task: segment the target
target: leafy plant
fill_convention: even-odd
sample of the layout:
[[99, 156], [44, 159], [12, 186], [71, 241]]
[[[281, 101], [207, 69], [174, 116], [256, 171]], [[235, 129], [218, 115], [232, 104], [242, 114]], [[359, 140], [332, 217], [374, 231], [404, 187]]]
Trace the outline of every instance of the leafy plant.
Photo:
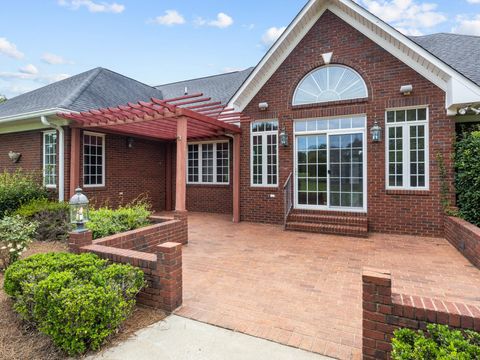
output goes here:
[[94, 240], [96, 239], [119, 233], [136, 229], [150, 224], [149, 218], [152, 213], [150, 209], [150, 205], [144, 201], [138, 201], [114, 210], [108, 207], [104, 207], [90, 211], [90, 220], [87, 224], [87, 228], [92, 231]]
[[50, 201], [46, 199], [35, 199], [21, 207], [14, 213], [32, 221], [36, 221], [38, 225], [34, 238], [40, 241], [66, 240], [71, 229], [69, 218], [69, 204], [62, 202]]
[[48, 193], [41, 180], [37, 174], [31, 173], [26, 173], [20, 170], [11, 173], [7, 171], [0, 173], [0, 218], [1, 218], [16, 211], [21, 206], [29, 202], [34, 199], [45, 199], [48, 197]]
[[400, 329], [395, 332], [392, 341], [393, 349], [391, 355], [393, 360], [435, 360], [439, 359], [446, 360], [459, 360], [480, 359], [480, 334], [470, 331], [462, 332], [458, 330], [452, 330], [447, 326], [432, 324], [428, 324], [426, 334], [422, 331], [415, 331], [408, 329]]
[[455, 157], [456, 179], [456, 187], [458, 199], [459, 214], [464, 219], [480, 227], [480, 161], [477, 160], [480, 159], [480, 131], [474, 131], [470, 133], [464, 133], [462, 137], [457, 141]]
[[110, 264], [93, 254], [85, 254], [77, 255], [65, 253], [54, 253], [50, 254], [39, 254], [17, 262], [6, 270], [4, 287], [7, 294], [15, 299], [14, 308], [23, 318], [36, 324], [39, 330], [51, 337], [54, 343], [70, 355], [83, 353], [89, 349], [98, 350], [107, 337], [114, 333], [131, 312], [135, 303], [135, 296], [145, 284], [143, 272], [129, 265]]
[[18, 216], [6, 217], [0, 220], [0, 259], [3, 265], [3, 268], [7, 268], [11, 264], [18, 260], [20, 256], [27, 248], [37, 228], [38, 223], [25, 220], [25, 219], [17, 215]]

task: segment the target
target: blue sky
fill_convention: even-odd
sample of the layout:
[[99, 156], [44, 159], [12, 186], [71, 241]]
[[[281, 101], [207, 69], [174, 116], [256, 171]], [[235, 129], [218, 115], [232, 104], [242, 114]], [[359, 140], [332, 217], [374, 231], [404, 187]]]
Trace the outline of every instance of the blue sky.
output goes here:
[[[100, 66], [108, 68], [152, 85], [242, 69], [256, 64], [283, 29], [295, 16], [307, 0], [176, 0], [18, 0], [2, 2], [0, 16], [0, 93], [11, 97], [72, 75]], [[362, 5], [407, 34], [414, 35], [442, 32], [455, 32], [476, 35], [480, 35], [480, 0], [356, 0]]]

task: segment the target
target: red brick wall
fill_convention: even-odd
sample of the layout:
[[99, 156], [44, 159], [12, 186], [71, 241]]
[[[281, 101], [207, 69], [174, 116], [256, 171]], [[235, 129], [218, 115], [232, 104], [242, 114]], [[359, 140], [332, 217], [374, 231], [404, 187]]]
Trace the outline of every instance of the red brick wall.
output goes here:
[[403, 294], [392, 294], [392, 281], [390, 272], [376, 269], [364, 269], [363, 276], [363, 333], [362, 338], [363, 342], [362, 351], [364, 360], [390, 359], [391, 341], [394, 331], [399, 328], [426, 329], [427, 323], [435, 323], [458, 328], [480, 331], [480, 307], [468, 304], [455, 303], [423, 297], [411, 296]]
[[459, 218], [453, 217], [445, 217], [445, 238], [475, 266], [480, 269], [480, 228]]
[[[43, 166], [42, 154], [43, 132], [39, 131], [30, 131], [32, 132], [27, 132], [11, 134], [4, 134], [0, 135], [0, 171], [14, 171], [21, 168], [28, 170], [37, 170], [41, 174]], [[22, 156], [19, 162], [15, 164], [10, 160], [8, 155], [9, 151], [20, 152]]]
[[[279, 119], [281, 129], [284, 124], [288, 132], [290, 145], [286, 148], [280, 147], [280, 179], [278, 189], [259, 190], [250, 187], [250, 138], [249, 123], [242, 124], [241, 169], [241, 211], [243, 220], [265, 222], [282, 223], [283, 203], [282, 187], [293, 168], [293, 139], [292, 119], [358, 114], [367, 114], [367, 132], [377, 119], [383, 125], [386, 107], [430, 105], [430, 191], [420, 193], [404, 192], [387, 192], [385, 185], [385, 141], [373, 144], [369, 139], [367, 144], [368, 162], [368, 213], [370, 230], [379, 232], [419, 234], [433, 236], [443, 235], [443, 218], [440, 204], [439, 177], [435, 157], [438, 151], [443, 154], [448, 172], [447, 181], [453, 183], [453, 174], [450, 156], [452, 152], [454, 136], [454, 121], [446, 116], [444, 92], [327, 10], [245, 109], [245, 113], [254, 119]], [[291, 103], [295, 87], [307, 73], [323, 64], [321, 53], [332, 52], [333, 56], [332, 63], [344, 64], [353, 68], [362, 75], [369, 89], [369, 100], [338, 102], [320, 105], [292, 107]], [[399, 94], [400, 85], [413, 84], [414, 92], [409, 98]], [[257, 105], [261, 102], [269, 102], [268, 112], [260, 112]]]

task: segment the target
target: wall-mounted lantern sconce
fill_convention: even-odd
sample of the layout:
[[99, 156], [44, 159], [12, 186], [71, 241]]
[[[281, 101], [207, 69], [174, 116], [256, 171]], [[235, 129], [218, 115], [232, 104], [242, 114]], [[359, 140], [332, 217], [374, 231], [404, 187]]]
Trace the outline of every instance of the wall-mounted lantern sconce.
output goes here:
[[411, 94], [413, 90], [413, 86], [409, 84], [410, 85], [405, 85], [401, 86], [400, 91], [401, 94], [405, 96], [411, 95]]
[[266, 102], [262, 102], [257, 106], [259, 106], [259, 110], [262, 111], [267, 111], [269, 106], [270, 105]]
[[288, 145], [288, 134], [284, 125], [283, 127], [280, 134], [280, 142], [282, 146], [287, 147]]
[[13, 163], [18, 163], [22, 155], [21, 153], [17, 152], [9, 151], [8, 155], [10, 159]]
[[375, 121], [374, 124], [370, 130], [371, 135], [373, 143], [374, 142], [380, 142], [381, 140], [382, 129], [379, 125], [377, 121]]
[[134, 144], [134, 140], [135, 142], [134, 138], [130, 137], [128, 137], [127, 140], [127, 146], [129, 149], [133, 148]]

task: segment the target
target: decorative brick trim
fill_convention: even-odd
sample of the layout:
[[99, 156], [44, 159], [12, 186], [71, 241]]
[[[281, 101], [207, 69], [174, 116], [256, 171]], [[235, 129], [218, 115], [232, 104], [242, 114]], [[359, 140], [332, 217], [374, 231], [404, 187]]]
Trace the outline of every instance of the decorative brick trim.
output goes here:
[[362, 277], [363, 285], [363, 333], [362, 337], [363, 343], [362, 348], [363, 360], [390, 359], [391, 341], [394, 331], [399, 328], [424, 329], [428, 323], [435, 323], [463, 329], [468, 329], [480, 331], [480, 307], [468, 304], [456, 303], [436, 299], [400, 294], [392, 294], [392, 284], [391, 273], [388, 271], [368, 268], [364, 268]]
[[462, 219], [455, 217], [445, 217], [445, 236], [447, 240], [475, 266], [480, 269], [480, 228]]
[[68, 246], [71, 252], [76, 253], [76, 254], [80, 253], [80, 248], [87, 246], [92, 244], [92, 238], [93, 240], [92, 232], [90, 231], [84, 231], [86, 232], [81, 232], [79, 233], [75, 232], [71, 232], [69, 235], [69, 239]]
[[389, 195], [404, 195], [423, 196], [430, 196], [431, 194], [432, 193], [428, 190], [386, 190], [386, 194]]

